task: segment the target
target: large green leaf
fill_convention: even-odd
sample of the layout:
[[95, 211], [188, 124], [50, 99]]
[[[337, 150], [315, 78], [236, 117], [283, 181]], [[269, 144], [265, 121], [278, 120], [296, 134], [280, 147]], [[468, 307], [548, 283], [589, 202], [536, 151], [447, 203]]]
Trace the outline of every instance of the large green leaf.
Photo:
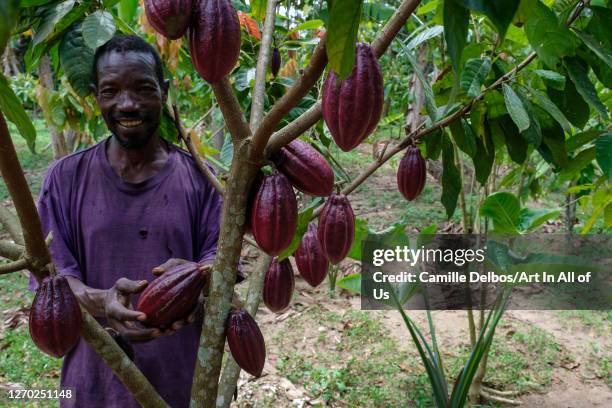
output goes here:
[[491, 69], [491, 61], [488, 57], [483, 59], [475, 58], [467, 61], [461, 74], [460, 83], [461, 88], [472, 98], [476, 97], [481, 92], [481, 88], [485, 80]]
[[493, 221], [495, 232], [504, 233], [518, 233], [517, 225], [519, 224], [521, 208], [518, 198], [512, 194], [507, 192], [497, 192], [490, 195], [485, 199], [480, 208], [480, 215], [488, 218]]
[[356, 273], [345, 276], [336, 282], [336, 285], [342, 289], [352, 293], [361, 294], [361, 274]]
[[552, 127], [542, 128], [542, 143], [538, 148], [538, 150], [544, 159], [551, 164], [553, 164], [558, 168], [563, 168], [567, 166], [569, 160], [567, 154], [565, 143], [565, 137], [563, 129], [554, 121]]
[[549, 99], [547, 95], [537, 90], [532, 88], [528, 88], [531, 94], [535, 96], [535, 100], [538, 105], [545, 110], [562, 126], [565, 132], [570, 133], [572, 132], [572, 127], [570, 122], [556, 105]]
[[42, 21], [40, 26], [33, 37], [33, 44], [36, 45], [46, 40], [53, 31], [58, 29], [56, 26], [60, 20], [70, 12], [74, 6], [76, 1], [74, 0], [66, 0], [50, 6], [46, 9], [42, 17]]
[[576, 127], [582, 129], [588, 121], [590, 113], [588, 105], [582, 97], [577, 91], [572, 81], [571, 80], [566, 83], [565, 88], [561, 91], [549, 88], [547, 92], [550, 98], [559, 108], [564, 114], [567, 119]]
[[468, 155], [473, 158], [475, 156], [477, 148], [476, 145], [476, 138], [474, 133], [471, 127], [462, 119], [455, 121], [449, 126], [452, 136], [457, 146], [464, 152]]
[[0, 109], [9, 121], [15, 124], [21, 135], [25, 139], [30, 150], [34, 153], [35, 149], [36, 131], [28, 115], [23, 108], [20, 101], [11, 88], [6, 78], [0, 73]]
[[566, 80], [565, 76], [555, 71], [547, 70], [534, 70], [533, 72], [544, 80], [547, 86], [551, 87], [558, 90], [564, 90]]
[[598, 138], [603, 132], [599, 130], [594, 129], [590, 129], [583, 132], [578, 133], [566, 140], [566, 147], [568, 151], [572, 151], [585, 145]]
[[456, 0], [445, 0], [443, 7], [444, 33], [448, 50], [455, 72], [460, 73], [460, 68], [461, 54], [465, 47], [467, 38], [469, 21], [469, 10], [461, 5]]
[[70, 84], [77, 94], [83, 97], [87, 96], [91, 91], [89, 86], [93, 82], [92, 73], [92, 69], [94, 54], [93, 50], [86, 45], [83, 38], [80, 25], [75, 25], [64, 37], [60, 45], [59, 53], [61, 65]]
[[490, 130], [489, 125], [486, 121], [485, 126], [485, 135], [483, 140], [476, 138], [476, 153], [473, 158], [476, 180], [483, 185], [486, 183], [491, 172], [495, 157], [495, 149]]
[[595, 143], [596, 149], [596, 157], [597, 161], [603, 172], [607, 177], [608, 179], [612, 179], [612, 133], [606, 133], [598, 138]]
[[612, 21], [612, 10], [609, 8], [592, 5], [589, 7], [593, 14], [591, 19], [586, 27], [586, 31], [594, 37], [601, 47], [609, 51], [612, 49], [612, 26], [609, 21]]
[[120, 19], [127, 22], [132, 22], [136, 16], [138, 10], [138, 6], [139, 0], [122, 0], [117, 4], [118, 10], [118, 14]]
[[483, 13], [490, 19], [497, 28], [501, 36], [504, 37], [507, 29], [513, 18], [518, 8], [520, 1], [518, 0], [497, 0], [493, 1], [489, 0], [455, 0], [460, 4], [469, 9]]
[[578, 44], [578, 40], [569, 29], [559, 22], [554, 12], [538, 0], [535, 4], [525, 24], [525, 31], [530, 43], [542, 61], [550, 67], [555, 67], [561, 57], [574, 55]]
[[427, 27], [421, 31], [415, 30], [407, 40], [406, 47], [409, 50], [413, 50], [421, 44], [427, 41], [440, 35], [444, 32], [443, 26], [437, 25], [431, 27]]
[[574, 84], [578, 92], [584, 99], [588, 103], [599, 113], [602, 118], [606, 119], [609, 117], [605, 106], [598, 97], [597, 92], [593, 84], [588, 77], [588, 66], [579, 58], [573, 57], [571, 58], [564, 58], [564, 63], [570, 78]]
[[446, 210], [447, 217], [450, 219], [453, 215], [455, 211], [462, 184], [461, 176], [455, 162], [454, 147], [448, 135], [444, 133], [442, 141], [443, 170], [442, 177], [442, 192], [441, 201]]
[[596, 151], [595, 147], [591, 147], [580, 152], [574, 157], [569, 162], [565, 168], [561, 172], [559, 178], [564, 181], [569, 180], [576, 178], [580, 175], [582, 170], [588, 165], [592, 163], [596, 156]]
[[497, 124], [503, 133], [509, 156], [516, 164], [523, 164], [527, 157], [528, 145], [524, 138], [523, 138], [509, 115], [506, 115], [492, 121], [492, 125]]
[[520, 231], [526, 232], [530, 232], [534, 230], [539, 226], [543, 224], [547, 221], [554, 218], [558, 217], [561, 211], [558, 209], [548, 209], [544, 208], [536, 209], [526, 208], [522, 208], [520, 212], [519, 219], [519, 223], [518, 227]]
[[506, 107], [512, 119], [517, 126], [520, 132], [527, 130], [530, 126], [530, 119], [528, 114], [520, 98], [519, 97], [510, 86], [504, 83], [502, 86]]
[[356, 260], [361, 261], [361, 252], [362, 242], [367, 236], [371, 232], [368, 226], [368, 220], [360, 218], [355, 218], [355, 237], [351, 248], [347, 256], [352, 259]]
[[96, 11], [85, 18], [82, 24], [82, 35], [84, 40], [88, 47], [94, 50], [104, 44], [112, 38], [115, 33], [116, 29], [115, 23], [112, 15], [105, 11]]
[[585, 45], [589, 48], [605, 63], [610, 66], [612, 66], [612, 52], [604, 47], [597, 39], [589, 34], [576, 29], [574, 31], [577, 36], [582, 40]]
[[330, 10], [329, 21], [327, 29], [326, 51], [330, 66], [339, 78], [343, 79], [351, 74], [355, 60], [355, 48], [361, 15], [361, 9], [363, 0], [334, 0], [331, 5]]
[[12, 29], [16, 22], [18, 13], [19, 4], [19, 0], [5, 0], [0, 2], [0, 55], [2, 55], [5, 47], [10, 37]]
[[264, 20], [266, 14], [267, 4], [267, 0], [250, 0], [251, 12], [254, 17], [259, 20], [262, 21]]

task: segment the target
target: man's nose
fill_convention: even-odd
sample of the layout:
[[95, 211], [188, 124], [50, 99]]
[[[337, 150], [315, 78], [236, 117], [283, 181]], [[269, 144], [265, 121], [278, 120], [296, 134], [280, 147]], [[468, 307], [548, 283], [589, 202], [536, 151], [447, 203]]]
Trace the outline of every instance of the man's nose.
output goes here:
[[119, 97], [119, 100], [117, 104], [117, 109], [123, 111], [136, 111], [138, 108], [138, 104], [132, 92], [128, 91], [122, 91]]

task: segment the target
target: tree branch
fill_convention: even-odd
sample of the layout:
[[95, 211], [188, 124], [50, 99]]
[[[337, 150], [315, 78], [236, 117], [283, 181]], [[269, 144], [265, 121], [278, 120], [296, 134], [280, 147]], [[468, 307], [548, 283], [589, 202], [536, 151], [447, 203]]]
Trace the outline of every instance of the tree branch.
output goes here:
[[0, 240], [0, 256], [14, 261], [19, 259], [23, 257], [24, 253], [24, 247], [20, 245], [14, 244], [5, 240]]
[[249, 126], [245, 119], [228, 77], [225, 77], [224, 79], [216, 83], [211, 84], [211, 86], [215, 95], [226, 124], [231, 135], [235, 145], [240, 141], [245, 139], [251, 135]]
[[272, 133], [283, 118], [288, 114], [291, 109], [295, 107], [310, 90], [321, 76], [324, 71], [327, 61], [325, 46], [326, 39], [323, 38], [315, 49], [309, 65], [304, 71], [301, 77], [288, 91], [272, 108], [264, 118], [254, 135], [249, 157], [253, 161], [258, 161], [263, 159], [263, 153], [265, 148]]
[[0, 206], [0, 224], [2, 224], [10, 236], [16, 244], [24, 246], [24, 240], [21, 227], [19, 220], [15, 214], [14, 214], [8, 209], [1, 205]]
[[[319, 100], [318, 102], [296, 119], [289, 124], [273, 134], [265, 150], [267, 157], [273, 154], [308, 130], [322, 118], [321, 103]], [[400, 6], [382, 29], [377, 37], [372, 44], [374, 54], [379, 58], [385, 53], [394, 38], [404, 25], [406, 21], [418, 6], [422, 0], [405, 0]]]
[[276, 6], [277, 0], [267, 0], [267, 6], [264, 27], [262, 41], [260, 46], [260, 50], [257, 63], [251, 109], [250, 122], [250, 127], [253, 132], [257, 129], [263, 116], [267, 66], [269, 61], [270, 51], [270, 47], [272, 42], [276, 15]]
[[27, 260], [25, 259], [21, 259], [5, 264], [0, 264], [0, 275], [7, 274], [19, 271], [27, 268], [28, 264]]
[[185, 130], [180, 120], [180, 116], [176, 105], [172, 105], [172, 116], [180, 138], [184, 141], [189, 151], [195, 162], [196, 166], [200, 172], [223, 197], [224, 194], [224, 190], [221, 184], [200, 156], [193, 145], [190, 135], [186, 134]]
[[[272, 257], [262, 252], [261, 252], [256, 269], [249, 278], [249, 286], [245, 308], [251, 316], [255, 317], [260, 303], [264, 280], [265, 275], [269, 267]], [[231, 355], [228, 355], [222, 374], [220, 383], [220, 387], [216, 404], [216, 408], [229, 408], [232, 398], [234, 394], [241, 369], [237, 364]]]

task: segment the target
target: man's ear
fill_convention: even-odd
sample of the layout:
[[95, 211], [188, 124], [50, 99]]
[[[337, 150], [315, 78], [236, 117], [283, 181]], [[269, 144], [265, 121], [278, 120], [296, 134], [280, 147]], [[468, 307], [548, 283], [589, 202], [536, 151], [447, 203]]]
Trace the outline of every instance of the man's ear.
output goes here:
[[90, 91], [96, 96], [97, 96], [97, 87], [94, 83], [90, 83], [89, 86]]
[[170, 82], [169, 80], [164, 80], [162, 84], [161, 83], [162, 97], [162, 102], [165, 104], [167, 100], [167, 98]]

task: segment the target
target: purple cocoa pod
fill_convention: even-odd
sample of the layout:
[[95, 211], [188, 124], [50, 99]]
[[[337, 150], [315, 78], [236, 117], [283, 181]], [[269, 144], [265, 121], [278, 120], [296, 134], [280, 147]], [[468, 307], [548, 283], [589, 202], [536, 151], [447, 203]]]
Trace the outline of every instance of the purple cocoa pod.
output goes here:
[[319, 244], [317, 237], [317, 228], [314, 223], [310, 223], [307, 231], [303, 236], [299, 246], [295, 252], [294, 256], [299, 273], [312, 287], [316, 287], [324, 280], [328, 270], [329, 263]]
[[236, 362], [243, 370], [256, 377], [261, 376], [265, 361], [266, 351], [264, 338], [256, 322], [247, 311], [243, 309], [230, 311], [228, 319], [227, 336], [227, 341], [232, 355]]
[[263, 292], [263, 297], [264, 302], [269, 309], [276, 313], [281, 312], [287, 308], [291, 301], [295, 284], [293, 270], [289, 258], [279, 262], [275, 257], [271, 263], [264, 279]]
[[343, 260], [349, 252], [353, 242], [355, 233], [355, 219], [353, 211], [348, 198], [342, 194], [333, 194], [327, 201], [320, 215], [317, 237], [322, 250], [330, 263], [336, 264]]
[[173, 40], [180, 38], [185, 34], [191, 21], [193, 6], [193, 0], [145, 0], [144, 3], [146, 16], [149, 22], [154, 29], [166, 37]]
[[412, 146], [408, 148], [406, 153], [400, 162], [397, 174], [397, 179], [398, 189], [407, 200], [412, 201], [421, 193], [425, 185], [426, 179], [426, 162], [417, 147]]

